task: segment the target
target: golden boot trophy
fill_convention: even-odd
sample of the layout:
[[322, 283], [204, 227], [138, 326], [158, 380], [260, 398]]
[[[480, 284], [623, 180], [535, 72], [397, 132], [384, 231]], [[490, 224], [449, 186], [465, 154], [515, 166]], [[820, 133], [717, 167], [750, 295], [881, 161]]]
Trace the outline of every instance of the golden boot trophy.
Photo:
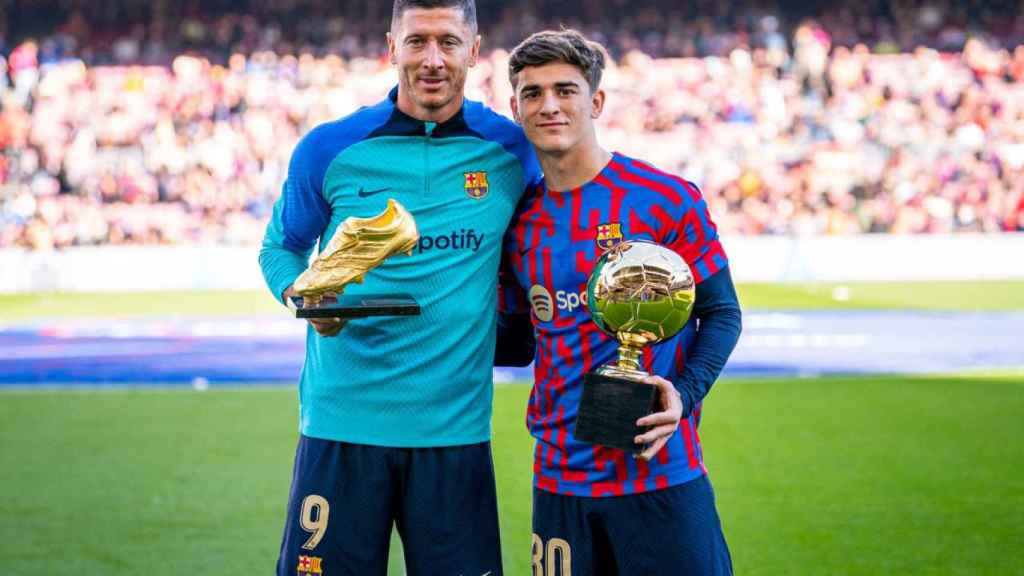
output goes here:
[[344, 318], [380, 315], [408, 315], [420, 313], [418, 303], [408, 295], [360, 296], [334, 299], [342, 294], [349, 283], [362, 283], [366, 274], [394, 255], [400, 253], [411, 255], [419, 240], [419, 234], [414, 218], [403, 206], [393, 199], [389, 199], [385, 210], [377, 215], [365, 218], [351, 217], [344, 220], [323, 250], [292, 285], [298, 297], [289, 299], [288, 305], [300, 318]]

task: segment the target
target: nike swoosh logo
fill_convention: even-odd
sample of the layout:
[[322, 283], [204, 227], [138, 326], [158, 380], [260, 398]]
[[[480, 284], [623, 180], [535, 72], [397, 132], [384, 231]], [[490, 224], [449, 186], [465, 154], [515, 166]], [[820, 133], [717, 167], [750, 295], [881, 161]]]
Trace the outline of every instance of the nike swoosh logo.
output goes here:
[[363, 198], [371, 196], [380, 193], [384, 192], [390, 189], [389, 187], [382, 188], [373, 190], [366, 190], [361, 187], [358, 192], [358, 196]]

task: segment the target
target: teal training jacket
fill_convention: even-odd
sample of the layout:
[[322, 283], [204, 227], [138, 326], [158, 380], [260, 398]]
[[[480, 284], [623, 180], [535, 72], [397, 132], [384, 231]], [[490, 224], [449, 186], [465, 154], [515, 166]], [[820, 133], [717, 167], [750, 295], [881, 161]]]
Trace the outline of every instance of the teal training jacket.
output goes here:
[[381, 317], [352, 320], [336, 338], [322, 338], [310, 326], [307, 330], [305, 363], [299, 381], [300, 432], [305, 436], [379, 446], [426, 447], [472, 444], [489, 440], [497, 294], [496, 284], [504, 234], [523, 192], [540, 180], [540, 170], [528, 141], [514, 123], [477, 102], [466, 100], [460, 112], [442, 124], [426, 123], [406, 115], [396, 107], [397, 88], [385, 100], [342, 119], [315, 127], [299, 142], [291, 158], [286, 182], [269, 221], [259, 260], [268, 287], [280, 301], [284, 291], [306, 269], [314, 245], [324, 247], [344, 218], [373, 216], [383, 210], [389, 197], [401, 202], [415, 218], [421, 237], [413, 256], [395, 255], [366, 275], [365, 283], [346, 286], [345, 294], [380, 294], [406, 292], [418, 299], [423, 313], [415, 317]]

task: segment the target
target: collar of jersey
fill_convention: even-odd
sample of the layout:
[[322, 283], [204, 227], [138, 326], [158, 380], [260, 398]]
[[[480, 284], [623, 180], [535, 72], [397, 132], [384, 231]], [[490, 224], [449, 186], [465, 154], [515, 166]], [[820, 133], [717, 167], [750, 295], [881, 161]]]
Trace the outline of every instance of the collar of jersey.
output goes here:
[[[393, 107], [390, 116], [384, 124], [372, 132], [369, 137], [390, 136], [427, 136], [426, 122], [407, 115], [398, 108], [397, 103], [398, 87], [396, 86], [388, 93], [388, 99]], [[479, 137], [469, 126], [465, 119], [466, 100], [464, 98], [463, 105], [456, 114], [444, 122], [438, 123], [430, 134], [432, 138], [440, 138], [462, 136]]]
[[623, 166], [624, 162], [624, 157], [620, 152], [612, 151], [610, 159], [598, 173], [595, 177], [576, 188], [567, 190], [556, 190], [548, 187], [546, 179], [542, 181], [543, 189], [548, 195], [559, 196], [569, 195], [575, 192], [581, 192], [596, 185], [602, 185], [598, 181], [618, 181], [619, 179], [615, 172], [615, 168]]

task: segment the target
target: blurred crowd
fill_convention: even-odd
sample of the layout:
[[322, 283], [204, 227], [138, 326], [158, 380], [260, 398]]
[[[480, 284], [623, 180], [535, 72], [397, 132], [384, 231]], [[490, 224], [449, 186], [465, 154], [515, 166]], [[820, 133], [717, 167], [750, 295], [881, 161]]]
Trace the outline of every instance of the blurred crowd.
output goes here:
[[[608, 44], [615, 58], [605, 76], [608, 104], [599, 126], [607, 147], [647, 159], [701, 185], [720, 229], [727, 234], [810, 234], [991, 232], [1024, 230], [1024, 47], [1016, 47], [1024, 18], [988, 7], [966, 14], [951, 3], [896, 2], [883, 11], [852, 7], [797, 20], [779, 17], [778, 4], [692, 2], [666, 12], [646, 0], [590, 2], [526, 2], [542, 19], [478, 0], [485, 40], [493, 47], [469, 76], [468, 95], [508, 114], [507, 48], [530, 31], [559, 22], [576, 26]], [[95, 2], [32, 0], [0, 0], [0, 115], [0, 247], [59, 248], [78, 244], [257, 243], [282, 184], [293, 145], [307, 129], [379, 100], [397, 80], [383, 53], [383, 29], [364, 32], [389, 20], [390, 1], [352, 9], [334, 1], [201, 2]], [[50, 4], [61, 4], [61, 21], [39, 24], [47, 33], [6, 42], [13, 21]], [[275, 14], [268, 24], [252, 14]], [[485, 26], [485, 11], [499, 17]], [[166, 22], [180, 23], [172, 34]]]
[[[476, 0], [485, 47], [510, 47], [540, 28], [574, 27], [605, 44], [616, 58], [636, 49], [655, 57], [727, 56], [736, 47], [755, 48], [786, 44], [799, 24], [810, 17], [822, 24], [836, 45], [851, 47], [862, 43], [875, 53], [909, 52], [920, 46], [960, 52], [969, 36], [980, 37], [1007, 48], [1024, 42], [1024, 13], [1018, 0], [870, 0], [863, 2], [820, 2], [816, 0], [619, 0]], [[381, 0], [0, 0], [0, 53], [29, 37], [38, 38], [42, 63], [74, 55], [89, 65], [127, 63], [166, 64], [185, 51], [224, 66], [232, 54], [268, 51], [280, 54], [338, 55], [344, 58], [375, 57], [383, 50], [384, 28], [389, 20], [392, 2]]]

